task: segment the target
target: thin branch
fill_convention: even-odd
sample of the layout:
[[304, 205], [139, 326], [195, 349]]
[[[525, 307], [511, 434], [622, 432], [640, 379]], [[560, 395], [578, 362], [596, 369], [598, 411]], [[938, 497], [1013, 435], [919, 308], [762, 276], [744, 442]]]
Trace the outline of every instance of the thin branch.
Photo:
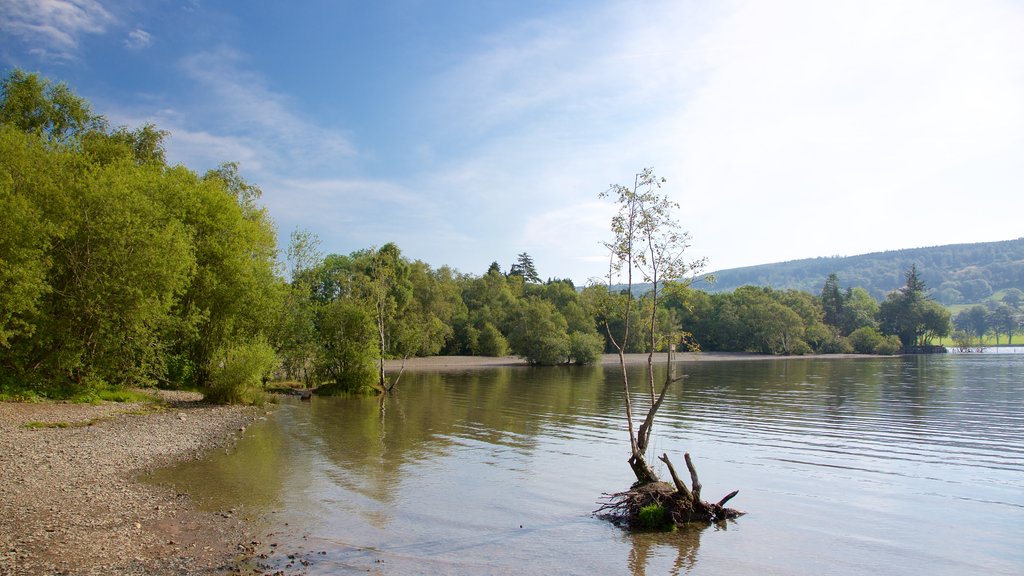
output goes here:
[[717, 502], [716, 506], [720, 507], [724, 507], [726, 503], [738, 494], [739, 490], [734, 490]]
[[663, 453], [664, 454], [658, 458], [665, 463], [669, 470], [670, 475], [678, 491], [683, 494], [685, 498], [692, 500], [693, 498], [691, 492], [681, 480], [675, 470], [667, 455]]
[[641, 425], [638, 434], [638, 441], [641, 452], [645, 452], [648, 444], [654, 418], [657, 412], [662, 404], [668, 389], [672, 382], [666, 381], [659, 395], [650, 408], [644, 421]]
[[692, 490], [694, 501], [699, 501], [700, 497], [701, 485], [698, 479], [697, 473], [690, 456], [689, 453], [685, 453], [684, 456], [685, 461], [690, 473], [692, 486]]

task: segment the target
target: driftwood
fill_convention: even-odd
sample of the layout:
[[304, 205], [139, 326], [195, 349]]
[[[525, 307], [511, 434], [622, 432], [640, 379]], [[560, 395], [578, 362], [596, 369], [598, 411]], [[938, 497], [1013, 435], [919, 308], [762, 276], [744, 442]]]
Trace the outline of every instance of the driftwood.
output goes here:
[[662, 508], [666, 515], [666, 525], [679, 526], [690, 523], [709, 523], [722, 521], [740, 516], [745, 512], [725, 507], [726, 503], [739, 493], [735, 490], [715, 503], [710, 503], [700, 499], [701, 487], [696, 470], [688, 453], [684, 455], [691, 482], [689, 487], [681, 480], [667, 455], [663, 454], [659, 459], [668, 467], [673, 483], [660, 482], [636, 483], [629, 491], [606, 495], [605, 502], [595, 513], [600, 516], [633, 529], [647, 527], [641, 520], [641, 510], [655, 504]]

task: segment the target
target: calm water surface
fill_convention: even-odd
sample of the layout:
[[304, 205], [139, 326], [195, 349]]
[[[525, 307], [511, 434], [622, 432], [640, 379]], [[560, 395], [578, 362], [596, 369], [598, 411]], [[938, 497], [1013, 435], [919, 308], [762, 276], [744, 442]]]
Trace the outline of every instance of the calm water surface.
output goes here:
[[624, 490], [631, 483], [618, 368], [504, 368], [453, 373], [405, 374], [398, 394], [383, 405], [375, 398], [315, 399], [307, 403], [285, 401], [268, 421], [252, 427], [234, 451], [156, 473], [154, 480], [191, 493], [209, 510], [236, 509], [263, 522], [267, 542], [279, 544], [262, 567], [311, 574], [709, 574], [858, 575], [863, 574], [1022, 575], [1024, 565], [1024, 354], [980, 354], [876, 359], [804, 359], [683, 364], [687, 379], [663, 405], [652, 442], [654, 454], [669, 453], [681, 467], [683, 451], [692, 453], [708, 500], [739, 488], [732, 505], [750, 512], [736, 521], [700, 530], [632, 536], [591, 515], [602, 493]]

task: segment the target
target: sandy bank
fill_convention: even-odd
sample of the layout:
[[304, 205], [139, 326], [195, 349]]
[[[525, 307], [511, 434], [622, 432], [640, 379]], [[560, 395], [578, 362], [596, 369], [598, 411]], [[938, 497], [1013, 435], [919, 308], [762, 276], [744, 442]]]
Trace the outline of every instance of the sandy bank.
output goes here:
[[[208, 450], [233, 445], [241, 428], [266, 415], [264, 409], [201, 405], [198, 393], [163, 393], [169, 402], [168, 408], [154, 413], [142, 404], [126, 404], [0, 403], [0, 576], [32, 574], [213, 574], [232, 567], [250, 541], [244, 520], [226, 511], [222, 514], [198, 511], [186, 495], [135, 480], [143, 471], [202, 455]], [[30, 422], [67, 423], [67, 427], [26, 428]]]

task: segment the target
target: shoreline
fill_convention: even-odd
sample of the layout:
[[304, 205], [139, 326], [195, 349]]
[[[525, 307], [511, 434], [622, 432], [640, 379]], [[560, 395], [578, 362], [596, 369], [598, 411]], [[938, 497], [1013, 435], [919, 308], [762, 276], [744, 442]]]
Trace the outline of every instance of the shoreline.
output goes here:
[[[397, 359], [385, 360], [385, 370], [392, 372], [402, 370], [413, 372], [420, 371], [456, 371], [504, 367], [530, 367], [525, 360], [517, 356], [490, 357], [476, 356], [432, 356], [409, 358], [405, 360]], [[706, 362], [820, 359], [879, 358], [875, 355], [851, 354], [811, 354], [800, 356], [783, 356], [736, 352], [674, 352], [674, 363], [697, 363]], [[647, 363], [648, 353], [632, 353], [625, 355], [626, 365], [641, 365]], [[598, 366], [618, 365], [618, 354], [603, 354]], [[665, 365], [667, 353], [654, 353], [654, 364]]]
[[[198, 393], [156, 391], [167, 405], [157, 409], [144, 403], [105, 403], [97, 405], [46, 402], [35, 404], [0, 402], [0, 470], [4, 470], [0, 490], [0, 576], [31, 574], [213, 574], [238, 569], [240, 561], [251, 556], [254, 524], [232, 513], [199, 511], [189, 495], [142, 481], [141, 476], [153, 469], [203, 457], [210, 450], [231, 448], [246, 426], [270, 413], [264, 408], [204, 405]], [[63, 424], [59, 427], [26, 427], [32, 423]]]

